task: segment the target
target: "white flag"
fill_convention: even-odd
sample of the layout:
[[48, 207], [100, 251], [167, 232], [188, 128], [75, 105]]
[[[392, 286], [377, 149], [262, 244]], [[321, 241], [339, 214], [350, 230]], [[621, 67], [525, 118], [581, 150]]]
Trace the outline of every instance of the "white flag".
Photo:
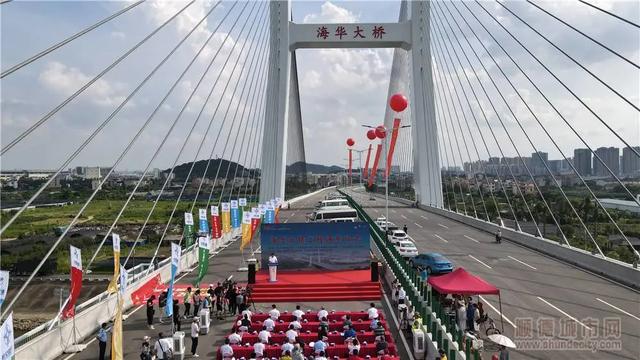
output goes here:
[[127, 281], [128, 273], [124, 266], [120, 266], [120, 292], [121, 296], [124, 296], [126, 292], [127, 286]]
[[211, 215], [214, 216], [219, 216], [219, 211], [218, 206], [211, 206]]
[[5, 360], [10, 360], [15, 356], [14, 343], [13, 318], [13, 313], [11, 312], [7, 317], [5, 321], [0, 328], [0, 344], [2, 345], [0, 348], [0, 359]]
[[199, 246], [200, 248], [209, 249], [210, 247], [210, 238], [208, 235], [205, 237], [199, 237]]
[[184, 216], [185, 225], [194, 225], [193, 217], [192, 213], [188, 213], [186, 212], [185, 211]]
[[80, 249], [73, 246], [70, 246], [71, 266], [79, 270], [82, 270], [82, 264], [81, 251]]
[[3, 303], [6, 296], [8, 290], [9, 278], [9, 272], [7, 271], [0, 271], [0, 306]]
[[172, 242], [171, 246], [172, 252], [171, 261], [173, 266], [177, 266], [176, 267], [179, 272], [180, 268], [181, 248], [178, 244]]
[[245, 198], [239, 198], [239, 205], [243, 207], [247, 205], [247, 199]]
[[207, 220], [207, 213], [206, 209], [199, 209], [199, 219], [202, 220]]
[[245, 224], [251, 224], [251, 213], [247, 212], [244, 212], [243, 215], [242, 223]]
[[230, 204], [227, 202], [222, 202], [221, 204], [221, 208], [222, 212], [229, 212], [230, 210]]
[[113, 235], [112, 233], [113, 251], [116, 252], [120, 252], [120, 244], [121, 240], [119, 235], [114, 233]]
[[231, 200], [230, 203], [231, 208], [234, 209], [238, 208], [238, 201], [236, 200]]
[[276, 207], [280, 205], [281, 203], [281, 199], [280, 197], [276, 197], [275, 200], [275, 204], [274, 204]]

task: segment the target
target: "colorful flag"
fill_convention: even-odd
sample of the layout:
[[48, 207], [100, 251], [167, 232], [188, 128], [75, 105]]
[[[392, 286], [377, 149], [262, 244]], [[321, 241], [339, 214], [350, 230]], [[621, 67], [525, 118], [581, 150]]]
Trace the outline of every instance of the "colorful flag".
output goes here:
[[13, 319], [13, 313], [11, 312], [7, 317], [5, 321], [0, 328], [0, 344], [3, 346], [0, 346], [0, 359], [5, 360], [5, 359], [9, 360], [14, 358], [15, 354], [14, 342]]
[[372, 147], [372, 144], [369, 144], [365, 165], [365, 166], [363, 170], [363, 177], [364, 179], [368, 179], [369, 173], [369, 164]]
[[221, 212], [222, 230], [224, 234], [229, 233], [231, 230], [230, 213], [230, 205], [228, 202], [225, 202], [221, 203]]
[[169, 286], [167, 292], [167, 299], [165, 309], [165, 315], [168, 317], [172, 315], [173, 307], [173, 288], [175, 277], [179, 270], [180, 266], [181, 251], [181, 247], [175, 243], [171, 243], [171, 274]]
[[194, 280], [193, 285], [199, 287], [202, 280], [207, 273], [208, 269], [209, 258], [210, 240], [209, 235], [199, 237], [199, 244], [198, 267], [199, 269], [197, 278]]
[[81, 250], [73, 246], [70, 246], [71, 272], [70, 276], [71, 278], [71, 285], [69, 297], [60, 317], [64, 320], [73, 317], [75, 314], [75, 305], [80, 294], [82, 283], [82, 265]]
[[120, 238], [118, 234], [112, 233], [113, 252], [114, 262], [114, 273], [107, 290], [110, 294], [117, 292], [117, 284], [119, 276], [120, 264]]
[[241, 220], [240, 213], [237, 200], [232, 200], [230, 201], [231, 221], [231, 225], [233, 229], [239, 228], [241, 224]]
[[376, 152], [372, 169], [368, 179], [368, 186], [371, 187], [375, 181], [377, 176], [377, 172], [381, 151], [382, 153], [382, 145], [378, 143]]
[[386, 169], [386, 176], [389, 176], [395, 147], [399, 131], [400, 123], [401, 120], [399, 118], [395, 118], [394, 121], [393, 127], [390, 144], [389, 147], [387, 156]]
[[258, 227], [259, 227], [261, 218], [259, 212], [255, 211], [256, 212], [252, 212], [251, 221], [251, 238], [253, 239], [254, 236], [257, 231]]
[[209, 233], [209, 226], [207, 216], [207, 210], [206, 208], [204, 209], [199, 209], [199, 232], [202, 233]]
[[275, 221], [275, 210], [273, 205], [271, 204], [273, 203], [269, 203], [266, 208], [265, 210], [264, 223], [267, 224], [273, 224]]
[[7, 271], [0, 271], [0, 307], [4, 301], [5, 300], [8, 289], [9, 279], [9, 272]]
[[246, 212], [243, 214], [242, 225], [242, 236], [241, 241], [240, 250], [242, 250], [250, 243], [251, 239], [251, 217], [250, 213]]
[[123, 267], [119, 267], [120, 279], [120, 286], [118, 303], [114, 319], [112, 331], [111, 354], [111, 360], [124, 360], [123, 352], [122, 329], [122, 319], [124, 299], [127, 286], [127, 270]]
[[262, 218], [264, 217], [266, 212], [266, 208], [265, 204], [259, 204], [258, 206], [258, 210], [261, 217]]
[[187, 248], [191, 246], [195, 237], [194, 226], [194, 222], [192, 213], [189, 213], [185, 212], [184, 215], [184, 230], [183, 237], [185, 241], [185, 248]]
[[213, 205], [215, 206], [211, 206], [211, 235], [213, 239], [217, 239], [221, 237], [222, 235], [221, 221], [218, 206]]

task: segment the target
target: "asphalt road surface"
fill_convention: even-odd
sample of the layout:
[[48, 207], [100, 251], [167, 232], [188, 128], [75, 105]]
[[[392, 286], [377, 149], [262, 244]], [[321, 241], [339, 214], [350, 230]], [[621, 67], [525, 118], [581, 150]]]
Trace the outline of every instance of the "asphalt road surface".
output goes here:
[[[640, 294], [630, 289], [536, 252], [506, 241], [501, 244], [495, 243], [494, 235], [474, 229], [440, 216], [391, 201], [388, 219], [400, 227], [407, 224], [409, 236], [413, 238], [420, 252], [439, 252], [453, 262], [455, 267], [462, 267], [500, 288], [505, 335], [519, 342], [521, 349], [511, 351], [511, 359], [640, 359]], [[367, 194], [350, 191], [356, 201], [363, 205], [373, 219], [385, 215], [384, 199], [370, 200]], [[500, 328], [499, 302], [497, 296], [481, 296], [486, 309]], [[580, 341], [586, 332], [590, 341]], [[549, 350], [549, 346], [570, 348]], [[578, 340], [570, 344], [562, 339], [573, 339]]]

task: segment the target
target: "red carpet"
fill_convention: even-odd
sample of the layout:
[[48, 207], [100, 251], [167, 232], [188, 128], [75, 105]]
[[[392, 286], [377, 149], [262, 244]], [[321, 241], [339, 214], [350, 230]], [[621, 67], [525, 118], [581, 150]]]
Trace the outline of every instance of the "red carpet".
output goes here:
[[256, 274], [256, 283], [253, 287], [252, 298], [254, 302], [301, 302], [344, 301], [379, 300], [381, 296], [379, 282], [370, 282], [370, 270], [351, 270], [347, 271], [332, 271], [278, 272], [278, 281], [274, 283], [268, 283], [268, 271], [263, 271]]

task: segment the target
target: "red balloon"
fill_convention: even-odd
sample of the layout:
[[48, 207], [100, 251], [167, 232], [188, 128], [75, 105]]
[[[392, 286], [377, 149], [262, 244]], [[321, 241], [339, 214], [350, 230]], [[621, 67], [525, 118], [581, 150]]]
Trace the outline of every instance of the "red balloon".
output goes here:
[[376, 139], [377, 136], [375, 130], [371, 129], [367, 131], [367, 138], [370, 140], [372, 140]]
[[346, 142], [348, 146], [352, 146], [356, 143], [355, 142], [352, 138], [348, 138]]
[[407, 107], [408, 106], [408, 102], [407, 98], [403, 95], [399, 93], [398, 94], [394, 94], [390, 99], [390, 107], [396, 112], [400, 112], [404, 111]]
[[386, 128], [385, 130], [384, 126], [377, 126], [375, 130], [375, 134], [378, 138], [382, 139], [385, 138], [386, 134]]

